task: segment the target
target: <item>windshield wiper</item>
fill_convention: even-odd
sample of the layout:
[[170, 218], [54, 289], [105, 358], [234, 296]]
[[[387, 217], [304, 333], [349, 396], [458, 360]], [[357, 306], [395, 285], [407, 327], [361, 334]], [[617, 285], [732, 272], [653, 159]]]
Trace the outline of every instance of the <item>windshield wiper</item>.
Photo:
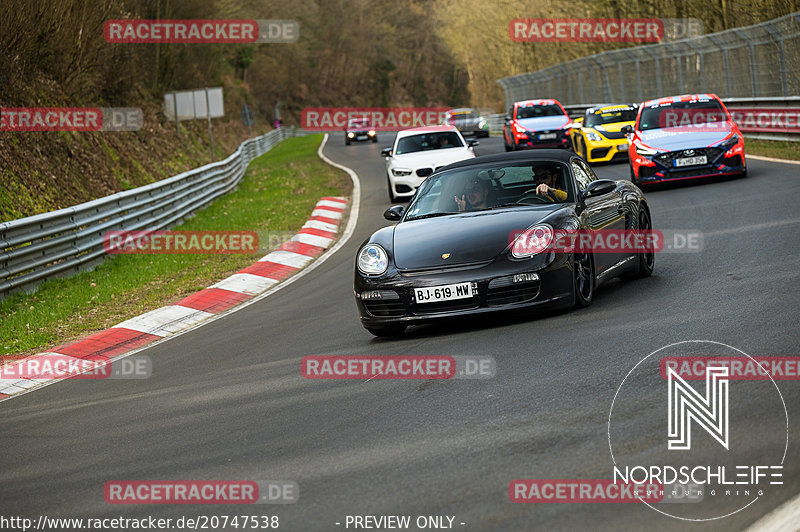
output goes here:
[[410, 221], [415, 220], [429, 218], [442, 216], [454, 214], [458, 214], [459, 213], [451, 212], [438, 212], [434, 213], [430, 213], [412, 217], [411, 218], [407, 218], [406, 221]]
[[533, 204], [525, 204], [514, 202], [512, 203], [507, 203], [496, 206], [491, 207], [490, 209], [492, 210], [502, 208], [512, 207], [525, 206], [529, 206]]

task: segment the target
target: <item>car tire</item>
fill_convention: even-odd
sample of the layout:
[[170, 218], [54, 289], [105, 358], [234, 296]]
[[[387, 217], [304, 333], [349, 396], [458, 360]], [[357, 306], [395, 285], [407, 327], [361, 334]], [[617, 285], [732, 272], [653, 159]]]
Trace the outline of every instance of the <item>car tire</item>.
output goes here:
[[[638, 253], [638, 269], [634, 272], [621, 276], [626, 279], [632, 279], [649, 277], [653, 273], [654, 265], [655, 251], [651, 250], [649, 253]], [[652, 224], [648, 210], [640, 206], [639, 219], [637, 229], [641, 231], [648, 231], [652, 229]]]
[[369, 333], [377, 337], [392, 337], [402, 335], [406, 329], [406, 325], [387, 325], [385, 326], [375, 326], [365, 327]]
[[395, 203], [399, 200], [398, 199], [395, 195], [392, 188], [391, 183], [387, 173], [387, 185], [389, 198], [391, 203]]
[[377, 137], [373, 137], [372, 140], [373, 143], [377, 143], [378, 141]]
[[505, 144], [504, 143], [506, 153], [507, 152], [511, 152], [512, 150], [512, 149], [509, 145]]
[[596, 286], [596, 279], [594, 269], [594, 261], [591, 253], [574, 253], [573, 258], [574, 292], [575, 308], [581, 308], [589, 306], [592, 302]]
[[345, 142], [347, 146], [351, 145], [351, 141], [346, 139]]

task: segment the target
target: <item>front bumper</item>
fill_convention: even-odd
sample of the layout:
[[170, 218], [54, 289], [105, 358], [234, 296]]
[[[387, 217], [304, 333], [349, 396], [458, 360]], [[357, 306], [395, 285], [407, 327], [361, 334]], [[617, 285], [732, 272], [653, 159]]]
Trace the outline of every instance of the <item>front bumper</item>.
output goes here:
[[619, 140], [606, 140], [594, 142], [586, 140], [587, 156], [587, 161], [592, 163], [597, 162], [610, 162], [614, 160], [628, 160], [628, 144], [627, 139], [621, 139]]
[[746, 164], [743, 151], [739, 154], [726, 156], [725, 150], [718, 148], [695, 148], [695, 153], [706, 155], [707, 164], [680, 167], [676, 166], [674, 161], [682, 156], [686, 149], [662, 153], [653, 156], [645, 157], [637, 155], [632, 161], [635, 178], [641, 183], [648, 183], [663, 182], [719, 176], [730, 176], [743, 174], [746, 169]]
[[[378, 138], [376, 133], [370, 136], [368, 132], [354, 131], [350, 131], [345, 133], [346, 140], [351, 142], [364, 141], [371, 141]], [[349, 136], [352, 132], [353, 136]]]
[[527, 134], [515, 134], [514, 139], [517, 149], [536, 148], [560, 148], [567, 149], [571, 148], [570, 137], [566, 132], [556, 132], [556, 139], [540, 139], [541, 135], [547, 135], [554, 132], [534, 132], [532, 131]]
[[[418, 324], [449, 317], [533, 307], [567, 307], [573, 304], [573, 274], [569, 255], [550, 253], [519, 261], [503, 256], [486, 264], [453, 267], [445, 270], [405, 271], [390, 270], [385, 274], [375, 277], [368, 277], [355, 270], [354, 291], [363, 326], [374, 326], [392, 324]], [[473, 289], [473, 297], [443, 302], [418, 304], [414, 299], [413, 288], [437, 286], [471, 281]], [[361, 293], [376, 290], [396, 294], [391, 298], [362, 301]], [[514, 274], [536, 272], [539, 277], [538, 281], [513, 282]]]

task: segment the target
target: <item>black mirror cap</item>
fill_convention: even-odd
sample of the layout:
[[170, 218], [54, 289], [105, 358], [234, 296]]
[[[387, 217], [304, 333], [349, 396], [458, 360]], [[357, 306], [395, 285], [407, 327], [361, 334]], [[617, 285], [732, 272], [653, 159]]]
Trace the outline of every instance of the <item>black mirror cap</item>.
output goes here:
[[470, 147], [474, 147], [479, 145], [480, 144], [478, 140], [476, 139], [471, 139], [467, 141], [468, 146]]
[[392, 154], [392, 148], [390, 147], [386, 147], [388, 148], [383, 148], [381, 151], [381, 156], [386, 157], [390, 157]]
[[624, 134], [627, 135], [632, 134], [633, 132], [633, 127], [629, 125], [625, 125], [627, 126], [623, 126], [620, 131]]
[[507, 122], [511, 121], [512, 119], [510, 115], [506, 115], [504, 120]]
[[405, 212], [405, 208], [401, 205], [395, 205], [387, 209], [384, 213], [384, 219], [391, 221], [396, 221], [400, 220]]
[[616, 181], [608, 179], [599, 179], [592, 182], [581, 192], [581, 198], [586, 198], [600, 196], [611, 192], [616, 189], [617, 184]]

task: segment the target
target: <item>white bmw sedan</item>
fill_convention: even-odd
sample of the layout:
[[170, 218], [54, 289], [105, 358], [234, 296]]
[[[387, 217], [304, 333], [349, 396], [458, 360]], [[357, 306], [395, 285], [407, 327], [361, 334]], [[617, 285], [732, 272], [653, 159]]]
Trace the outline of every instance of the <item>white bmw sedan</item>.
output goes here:
[[381, 153], [386, 159], [386, 165], [389, 199], [393, 202], [398, 200], [411, 198], [420, 184], [430, 175], [440, 167], [459, 161], [476, 157], [472, 149], [479, 143], [473, 139], [467, 143], [456, 127], [451, 125], [412, 128], [398, 132], [393, 147], [383, 149]]

